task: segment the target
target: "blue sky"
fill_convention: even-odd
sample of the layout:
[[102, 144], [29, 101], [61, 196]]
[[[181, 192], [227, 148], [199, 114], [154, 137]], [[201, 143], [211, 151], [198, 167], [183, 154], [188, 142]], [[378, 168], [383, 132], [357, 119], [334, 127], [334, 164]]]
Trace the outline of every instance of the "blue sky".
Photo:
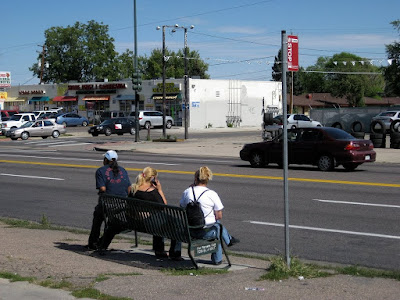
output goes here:
[[[152, 49], [162, 47], [162, 31], [155, 30], [157, 26], [178, 24], [185, 27], [195, 26], [194, 30], [188, 30], [188, 45], [190, 49], [199, 51], [201, 58], [209, 64], [209, 73], [212, 79], [271, 80], [271, 67], [281, 45], [281, 31], [285, 30], [299, 36], [299, 64], [304, 67], [314, 64], [319, 56], [328, 56], [345, 51], [367, 59], [382, 60], [382, 66], [386, 64], [385, 44], [389, 44], [399, 40], [399, 34], [389, 23], [400, 18], [400, 0], [367, 1], [355, 0], [351, 1], [279, 0], [262, 1], [258, 0], [213, 0], [193, 1], [137, 0], [138, 48], [138, 55], [149, 55]], [[128, 48], [133, 50], [133, 0], [120, 0], [112, 1], [98, 0], [40, 1], [15, 0], [2, 2], [2, 24], [0, 50], [0, 71], [11, 71], [12, 85], [36, 84], [40, 81], [28, 70], [37, 60], [38, 52], [44, 42], [44, 30], [54, 26], [66, 27], [78, 21], [82, 23], [93, 20], [109, 26], [109, 35], [115, 39], [115, 49], [122, 53]], [[169, 49], [176, 51], [183, 48], [184, 42], [183, 30], [172, 33], [166, 30], [166, 44]]]

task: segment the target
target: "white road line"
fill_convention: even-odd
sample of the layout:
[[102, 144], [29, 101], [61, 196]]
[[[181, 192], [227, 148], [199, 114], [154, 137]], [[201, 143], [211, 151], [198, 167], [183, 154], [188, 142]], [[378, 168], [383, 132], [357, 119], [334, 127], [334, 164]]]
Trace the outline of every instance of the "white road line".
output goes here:
[[62, 181], [66, 179], [60, 178], [55, 178], [45, 177], [37, 176], [25, 175], [9, 174], [4, 173], [0, 173], [0, 176], [4, 176], [17, 177], [29, 178], [40, 179], [53, 180], [57, 180]]
[[68, 143], [70, 144], [75, 142], [73, 141], [50, 141], [44, 142], [43, 140], [39, 142], [28, 142], [24, 144], [34, 144], [39, 146], [48, 145], [62, 144], [66, 144]]
[[[324, 232], [339, 233], [353, 235], [365, 236], [392, 239], [396, 239], [400, 240], [400, 236], [387, 235], [363, 232], [348, 231], [342, 230], [330, 229], [314, 227], [301, 226], [293, 225], [289, 225], [289, 228], [300, 229], [307, 230]], [[284, 224], [274, 223], [265, 222], [253, 221], [243, 221], [253, 224], [269, 226], [282, 227], [284, 227]]]
[[379, 204], [373, 203], [352, 202], [346, 201], [328, 200], [318, 199], [313, 199], [311, 200], [327, 203], [346, 204], [351, 205], [355, 205], [370, 206], [381, 207], [396, 208], [400, 208], [400, 205]]
[[[53, 157], [35, 156], [29, 155], [9, 154], [1, 154], [0, 152], [0, 156], [13, 157], [37, 158], [40, 159], [61, 160], [76, 161], [86, 161], [97, 162], [101, 162], [104, 160], [100, 159], [93, 159], [77, 158], [73, 158]], [[119, 163], [130, 164], [140, 164], [149, 165], [149, 164], [156, 165], [160, 165], [175, 166], [180, 165], [182, 164], [166, 163], [153, 162], [145, 161], [129, 161], [119, 160]], [[33, 150], [29, 150], [30, 153]]]
[[82, 145], [93, 144], [91, 143], [73, 143], [71, 144], [59, 144], [48, 146], [49, 148], [56, 147], [72, 146]]

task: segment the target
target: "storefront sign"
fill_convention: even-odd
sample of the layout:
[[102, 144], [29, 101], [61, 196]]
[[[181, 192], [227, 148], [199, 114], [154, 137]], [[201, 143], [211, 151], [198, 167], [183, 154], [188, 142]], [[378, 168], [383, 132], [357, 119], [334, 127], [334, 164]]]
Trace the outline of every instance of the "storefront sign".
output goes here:
[[4, 88], [11, 87], [11, 73], [9, 72], [4, 71], [0, 71], [0, 88]]
[[78, 91], [85, 90], [108, 90], [125, 89], [127, 88], [127, 84], [123, 83], [106, 83], [104, 84], [86, 84], [72, 85], [68, 85], [68, 90], [74, 90]]
[[[180, 92], [180, 85], [176, 86], [175, 85], [174, 83], [166, 83], [165, 86], [165, 90], [167, 94], [175, 93], [175, 94]], [[163, 84], [158, 82], [157, 87], [153, 88], [153, 93], [158, 94], [162, 94], [163, 92]]]
[[46, 93], [46, 91], [42, 90], [34, 90], [30, 91], [26, 90], [21, 90], [20, 92], [19, 90], [19, 95], [27, 95], [36, 94], [40, 94], [42, 95]]

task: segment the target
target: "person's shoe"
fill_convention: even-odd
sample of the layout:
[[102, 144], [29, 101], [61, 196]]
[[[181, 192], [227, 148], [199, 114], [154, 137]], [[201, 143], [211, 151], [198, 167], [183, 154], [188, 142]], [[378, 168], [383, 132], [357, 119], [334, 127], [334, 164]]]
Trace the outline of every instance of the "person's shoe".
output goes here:
[[221, 265], [222, 263], [222, 261], [218, 261], [220, 262], [215, 262], [212, 264], [217, 265]]
[[180, 256], [170, 256], [169, 258], [173, 261], [184, 261], [184, 259]]
[[169, 258], [168, 257], [168, 256], [167, 252], [163, 251], [165, 252], [155, 252], [155, 255], [157, 259]]
[[228, 243], [228, 247], [230, 247], [240, 242], [240, 240], [236, 238], [235, 239], [232, 235], [229, 245]]
[[91, 243], [85, 246], [84, 247], [89, 250], [94, 250], [92, 251], [98, 250], [98, 248], [97, 244], [93, 243], [92, 245]]

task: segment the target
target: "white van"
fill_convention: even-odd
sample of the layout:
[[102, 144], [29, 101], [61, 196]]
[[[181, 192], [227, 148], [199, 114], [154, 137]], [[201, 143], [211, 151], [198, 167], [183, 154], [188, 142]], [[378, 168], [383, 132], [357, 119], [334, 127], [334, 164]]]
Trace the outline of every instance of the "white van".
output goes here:
[[64, 108], [54, 108], [46, 110], [41, 110], [33, 111], [34, 115], [35, 113], [35, 118], [37, 119], [43, 116], [44, 114], [49, 113], [61, 113], [63, 109]]

